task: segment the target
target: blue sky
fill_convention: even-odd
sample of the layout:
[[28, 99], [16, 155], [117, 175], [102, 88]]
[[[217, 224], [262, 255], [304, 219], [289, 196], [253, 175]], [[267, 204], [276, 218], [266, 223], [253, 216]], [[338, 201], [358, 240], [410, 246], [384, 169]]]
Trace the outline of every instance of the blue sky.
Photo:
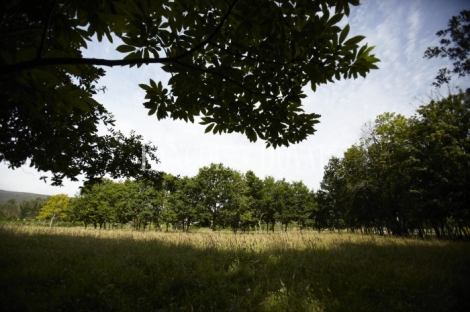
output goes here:
[[[362, 5], [352, 8], [348, 21], [344, 19], [341, 24], [350, 23], [350, 36], [366, 35], [364, 42], [376, 46], [374, 53], [380, 60], [379, 69], [372, 72], [364, 79], [344, 80], [318, 88], [316, 93], [306, 90], [308, 96], [303, 102], [305, 111], [322, 114], [315, 134], [299, 144], [286, 148], [266, 149], [263, 142], [250, 143], [245, 136], [237, 134], [204, 134], [205, 126], [170, 120], [158, 121], [155, 116], [147, 116], [147, 110], [142, 106], [145, 94], [137, 85], [148, 82], [149, 78], [165, 83], [169, 78], [156, 66], [149, 66], [138, 69], [120, 68], [106, 68], [107, 75], [99, 83], [107, 88], [106, 93], [97, 95], [96, 99], [115, 115], [117, 128], [127, 134], [133, 130], [158, 147], [157, 153], [161, 162], [153, 168], [170, 173], [192, 176], [196, 175], [199, 168], [212, 162], [221, 163], [242, 173], [252, 169], [261, 179], [269, 175], [279, 179], [284, 178], [288, 181], [303, 181], [309, 188], [318, 189], [323, 173], [323, 169], [331, 156], [342, 156], [343, 152], [360, 138], [362, 125], [385, 112], [394, 112], [411, 117], [417, 107], [428, 102], [435, 92], [447, 94], [447, 87], [437, 90], [433, 89], [431, 84], [439, 68], [451, 65], [450, 61], [443, 59], [426, 60], [422, 57], [426, 48], [438, 44], [439, 39], [435, 34], [438, 30], [446, 28], [449, 19], [464, 9], [470, 9], [470, 3], [462, 0], [362, 0]], [[82, 183], [66, 181], [64, 187], [53, 187], [38, 179], [42, 175], [26, 165], [16, 170], [9, 170], [4, 162], [0, 166], [0, 189], [46, 194], [66, 193], [73, 197]], [[85, 55], [100, 58], [115, 58], [121, 56], [108, 44], [91, 44]], [[460, 79], [454, 78], [450, 87], [470, 87], [470, 78]]]

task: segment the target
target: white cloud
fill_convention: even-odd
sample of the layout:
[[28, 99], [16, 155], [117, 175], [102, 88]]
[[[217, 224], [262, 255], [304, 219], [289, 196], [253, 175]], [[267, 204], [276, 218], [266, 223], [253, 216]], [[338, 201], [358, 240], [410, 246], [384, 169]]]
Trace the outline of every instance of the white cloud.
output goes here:
[[420, 20], [420, 14], [416, 7], [412, 6], [410, 11], [408, 15], [406, 27], [405, 31], [407, 31], [407, 38], [406, 51], [407, 61], [414, 61], [416, 54], [416, 42], [419, 38], [421, 26]]

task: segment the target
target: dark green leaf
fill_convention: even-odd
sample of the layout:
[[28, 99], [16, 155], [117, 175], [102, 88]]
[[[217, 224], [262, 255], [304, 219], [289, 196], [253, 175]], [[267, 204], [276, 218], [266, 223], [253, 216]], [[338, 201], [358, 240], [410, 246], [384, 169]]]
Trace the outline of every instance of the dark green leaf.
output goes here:
[[342, 44], [346, 38], [349, 33], [350, 28], [349, 24], [344, 27], [344, 28], [341, 32], [339, 39], [339, 44]]
[[353, 46], [355, 45], [364, 39], [366, 38], [363, 36], [356, 36], [354, 37], [349, 39], [343, 44], [346, 46]]
[[206, 133], [210, 132], [213, 128], [215, 124], [214, 123], [210, 124], [210, 125], [206, 127], [205, 132]]
[[116, 48], [116, 49], [118, 52], [125, 53], [131, 52], [135, 50], [135, 47], [127, 45], [121, 45]]

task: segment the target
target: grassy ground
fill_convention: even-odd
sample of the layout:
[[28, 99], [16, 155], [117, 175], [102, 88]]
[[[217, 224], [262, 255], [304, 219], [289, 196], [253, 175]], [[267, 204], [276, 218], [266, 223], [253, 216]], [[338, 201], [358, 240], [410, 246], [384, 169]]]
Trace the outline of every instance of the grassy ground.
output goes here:
[[69, 228], [13, 227], [3, 226], [0, 230], [0, 311], [7, 311], [382, 311], [470, 311], [470, 280], [470, 245], [463, 243], [342, 234], [290, 233], [256, 234], [204, 233], [195, 234], [119, 231]]

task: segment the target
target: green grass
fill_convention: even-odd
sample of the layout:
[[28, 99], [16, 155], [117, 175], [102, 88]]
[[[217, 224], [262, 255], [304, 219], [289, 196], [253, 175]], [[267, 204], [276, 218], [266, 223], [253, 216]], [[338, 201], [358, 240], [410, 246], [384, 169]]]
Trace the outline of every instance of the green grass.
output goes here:
[[419, 311], [470, 311], [469, 293], [470, 259], [470, 246], [464, 243], [341, 234], [292, 233], [256, 234], [205, 233], [188, 234], [64, 228], [18, 227], [4, 226], [0, 228], [0, 310], [5, 311]]

